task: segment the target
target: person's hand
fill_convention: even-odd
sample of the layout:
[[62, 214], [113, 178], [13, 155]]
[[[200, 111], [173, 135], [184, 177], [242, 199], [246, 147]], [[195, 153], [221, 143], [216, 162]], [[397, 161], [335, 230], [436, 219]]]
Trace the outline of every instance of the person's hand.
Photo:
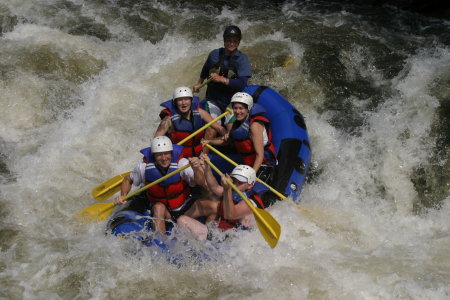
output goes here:
[[126, 201], [122, 200], [126, 197], [124, 196], [123, 196], [120, 194], [116, 196], [114, 202], [117, 205], [122, 205], [126, 203]]
[[226, 79], [224, 76], [220, 76], [219, 74], [215, 73], [211, 73], [210, 76], [211, 80], [215, 82], [224, 83], [225, 83]]
[[198, 83], [194, 85], [193, 88], [193, 93], [198, 93], [200, 92], [200, 88], [199, 88], [201, 85], [201, 83]]
[[226, 143], [228, 141], [229, 137], [229, 133], [227, 132], [222, 136], [222, 141], [223, 139]]
[[201, 158], [201, 159], [203, 162], [203, 164], [205, 160], [209, 160], [209, 156], [205, 153], [204, 152]]
[[199, 156], [199, 161], [200, 167], [204, 169], [205, 167], [205, 161], [204, 157], [205, 155], [207, 159], [209, 159], [207, 155], [208, 154], [201, 154], [203, 155]]
[[210, 143], [210, 140], [205, 139], [201, 139], [200, 143], [201, 143], [203, 147]]
[[189, 161], [192, 167], [192, 168], [196, 169], [201, 167], [201, 163], [199, 158], [197, 157], [192, 157], [188, 158]]
[[231, 187], [228, 182], [227, 179], [231, 181], [231, 177], [227, 174], [225, 174], [221, 176], [221, 184], [224, 190], [229, 190]]
[[221, 126], [220, 125], [219, 134], [222, 136], [224, 136], [228, 133], [225, 127]]

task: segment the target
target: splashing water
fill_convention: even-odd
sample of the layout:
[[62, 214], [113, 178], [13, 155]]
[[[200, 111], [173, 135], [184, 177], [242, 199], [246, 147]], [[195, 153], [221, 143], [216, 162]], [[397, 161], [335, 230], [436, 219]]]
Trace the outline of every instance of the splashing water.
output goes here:
[[[405, 12], [389, 7], [367, 7], [309, 1], [305, 2], [231, 1], [226, 5], [200, 1], [185, 3], [178, 1], [7, 1], [0, 3], [0, 102], [2, 107], [0, 137], [0, 286], [0, 297], [8, 299], [84, 299], [157, 298], [370, 299], [447, 299], [450, 292], [449, 179], [450, 43], [448, 22]], [[181, 235], [184, 244], [168, 255], [155, 248], [143, 249], [138, 242], [103, 235], [105, 224], [81, 224], [73, 218], [77, 211], [93, 204], [90, 194], [91, 189], [106, 179], [131, 169], [140, 158], [139, 149], [147, 147], [158, 123], [159, 103], [170, 98], [172, 88], [181, 85], [192, 86], [198, 78], [202, 64], [210, 50], [221, 46], [223, 28], [229, 24], [237, 24], [243, 31], [241, 50], [249, 56], [253, 69], [252, 84], [267, 85], [279, 91], [304, 114], [310, 135], [313, 154], [312, 166], [300, 199], [307, 212], [292, 207], [288, 201], [278, 203], [269, 210], [282, 226], [282, 236], [276, 248], [270, 249], [257, 231], [246, 232], [224, 243], [218, 252]], [[192, 253], [205, 253], [217, 259], [200, 263]]]

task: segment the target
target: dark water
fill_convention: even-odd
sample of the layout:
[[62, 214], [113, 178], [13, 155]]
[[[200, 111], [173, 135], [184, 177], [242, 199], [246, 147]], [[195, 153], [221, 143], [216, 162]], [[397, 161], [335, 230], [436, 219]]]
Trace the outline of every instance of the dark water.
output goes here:
[[[448, 281], [450, 270], [449, 245], [450, 52], [450, 21], [401, 10], [391, 6], [370, 6], [313, 1], [4, 1], [0, 1], [0, 123], [0, 252], [0, 299], [76, 299], [163, 298], [362, 299], [447, 299], [449, 294]], [[95, 203], [90, 195], [91, 189], [104, 180], [132, 168], [140, 157], [138, 150], [147, 146], [157, 125], [160, 102], [169, 98], [174, 87], [181, 85], [191, 86], [197, 81], [202, 64], [210, 50], [221, 46], [223, 29], [230, 24], [237, 24], [244, 32], [240, 49], [249, 56], [254, 73], [250, 84], [267, 85], [279, 91], [304, 114], [310, 135], [313, 152], [312, 167], [300, 200], [309, 213], [297, 210], [284, 201], [269, 210], [282, 226], [283, 234], [277, 248], [269, 249], [256, 230], [230, 242], [225, 255], [216, 263], [199, 264], [187, 254], [182, 268], [169, 265], [161, 254], [140, 250], [137, 244], [103, 236], [103, 224], [84, 225], [72, 218], [77, 211]], [[190, 241], [192, 247], [206, 247]]]

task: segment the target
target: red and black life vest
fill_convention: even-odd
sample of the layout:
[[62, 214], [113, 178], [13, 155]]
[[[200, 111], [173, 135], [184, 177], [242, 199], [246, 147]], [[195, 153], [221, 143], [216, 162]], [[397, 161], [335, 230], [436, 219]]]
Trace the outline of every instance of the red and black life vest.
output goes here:
[[[185, 201], [189, 196], [191, 191], [189, 185], [181, 177], [180, 172], [147, 189], [147, 199], [151, 202], [160, 202], [166, 205], [171, 210], [176, 209], [183, 205]], [[164, 174], [156, 164], [152, 155], [151, 154], [151, 148], [145, 148], [140, 151], [144, 156], [143, 160], [146, 164], [145, 175], [145, 183], [146, 185], [164, 176], [165, 175], [178, 169], [178, 162], [182, 157], [183, 146], [173, 145], [172, 160], [168, 169]]]
[[[269, 190], [266, 186], [258, 182], [256, 182], [252, 189], [244, 193], [247, 197], [249, 201], [253, 203], [257, 207], [263, 209], [265, 208], [262, 198], [263, 193]], [[222, 199], [219, 204], [218, 211], [218, 215], [219, 219], [218, 228], [225, 230], [239, 227], [240, 224], [238, 220], [229, 220], [224, 218], [224, 213], [223, 206], [224, 204]], [[236, 204], [244, 200], [234, 191], [232, 191], [232, 201]]]
[[250, 112], [250, 116], [244, 122], [234, 121], [230, 134], [232, 141], [238, 152], [242, 157], [244, 164], [253, 166], [256, 158], [256, 152], [253, 143], [250, 138], [250, 126], [256, 121], [263, 123], [265, 127], [268, 137], [268, 143], [264, 147], [264, 153], [263, 164], [269, 165], [274, 165], [276, 160], [275, 149], [272, 140], [272, 136], [270, 128], [270, 121], [263, 115], [265, 111], [264, 107], [255, 103]]
[[[160, 105], [166, 108], [162, 110], [159, 117], [162, 119], [166, 116], [170, 116], [174, 131], [166, 135], [171, 139], [173, 145], [178, 143], [203, 126], [205, 123], [201, 117], [199, 109], [199, 97], [193, 97], [191, 108], [190, 121], [181, 115], [171, 99]], [[202, 131], [182, 145], [184, 148], [182, 154], [183, 157], [189, 157], [198, 156], [203, 148], [200, 142], [204, 135], [204, 131]]]

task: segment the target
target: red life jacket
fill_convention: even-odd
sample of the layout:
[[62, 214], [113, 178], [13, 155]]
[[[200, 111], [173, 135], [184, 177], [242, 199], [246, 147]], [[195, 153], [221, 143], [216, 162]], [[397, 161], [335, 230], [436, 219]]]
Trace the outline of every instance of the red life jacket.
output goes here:
[[[171, 139], [173, 145], [178, 143], [203, 126], [205, 123], [201, 117], [199, 109], [199, 101], [198, 97], [193, 97], [191, 108], [191, 119], [189, 120], [183, 117], [178, 111], [172, 100], [168, 100], [160, 105], [166, 108], [162, 110], [159, 117], [162, 119], [166, 116], [170, 116], [174, 131], [166, 135]], [[200, 142], [204, 135], [204, 131], [202, 131], [194, 137], [187, 141], [182, 145], [184, 148], [182, 153], [182, 157], [191, 157], [199, 155], [203, 148]]]
[[[254, 203], [259, 208], [265, 209], [261, 196], [265, 192], [269, 189], [262, 184], [256, 183], [252, 190], [244, 193], [250, 201]], [[230, 220], [224, 218], [224, 214], [223, 205], [224, 205], [223, 200], [221, 200], [218, 207], [218, 215], [219, 219], [218, 228], [222, 230], [226, 230], [239, 227], [240, 224], [238, 220]], [[233, 191], [232, 194], [233, 202], [236, 204], [243, 200], [237, 193]]]
[[244, 164], [253, 166], [256, 158], [256, 152], [253, 143], [250, 138], [250, 127], [253, 122], [258, 121], [264, 124], [268, 137], [268, 143], [264, 147], [264, 153], [263, 164], [269, 165], [274, 165], [276, 160], [275, 149], [272, 140], [272, 134], [270, 128], [270, 121], [262, 114], [266, 111], [261, 105], [255, 104], [254, 105], [250, 112], [250, 117], [242, 123], [237, 121], [234, 122], [230, 134], [234, 146], [242, 157]]
[[[189, 185], [181, 177], [180, 172], [147, 189], [147, 199], [151, 202], [160, 202], [166, 205], [171, 210], [178, 208], [183, 205], [187, 198], [190, 196], [191, 192]], [[146, 164], [145, 177], [145, 183], [146, 185], [164, 176], [156, 165], [152, 155], [151, 154], [151, 147], [140, 150], [144, 157], [143, 159]], [[172, 160], [170, 165], [166, 173], [167, 174], [178, 169], [178, 162], [182, 157], [181, 153], [183, 149], [183, 146], [173, 145]]]

